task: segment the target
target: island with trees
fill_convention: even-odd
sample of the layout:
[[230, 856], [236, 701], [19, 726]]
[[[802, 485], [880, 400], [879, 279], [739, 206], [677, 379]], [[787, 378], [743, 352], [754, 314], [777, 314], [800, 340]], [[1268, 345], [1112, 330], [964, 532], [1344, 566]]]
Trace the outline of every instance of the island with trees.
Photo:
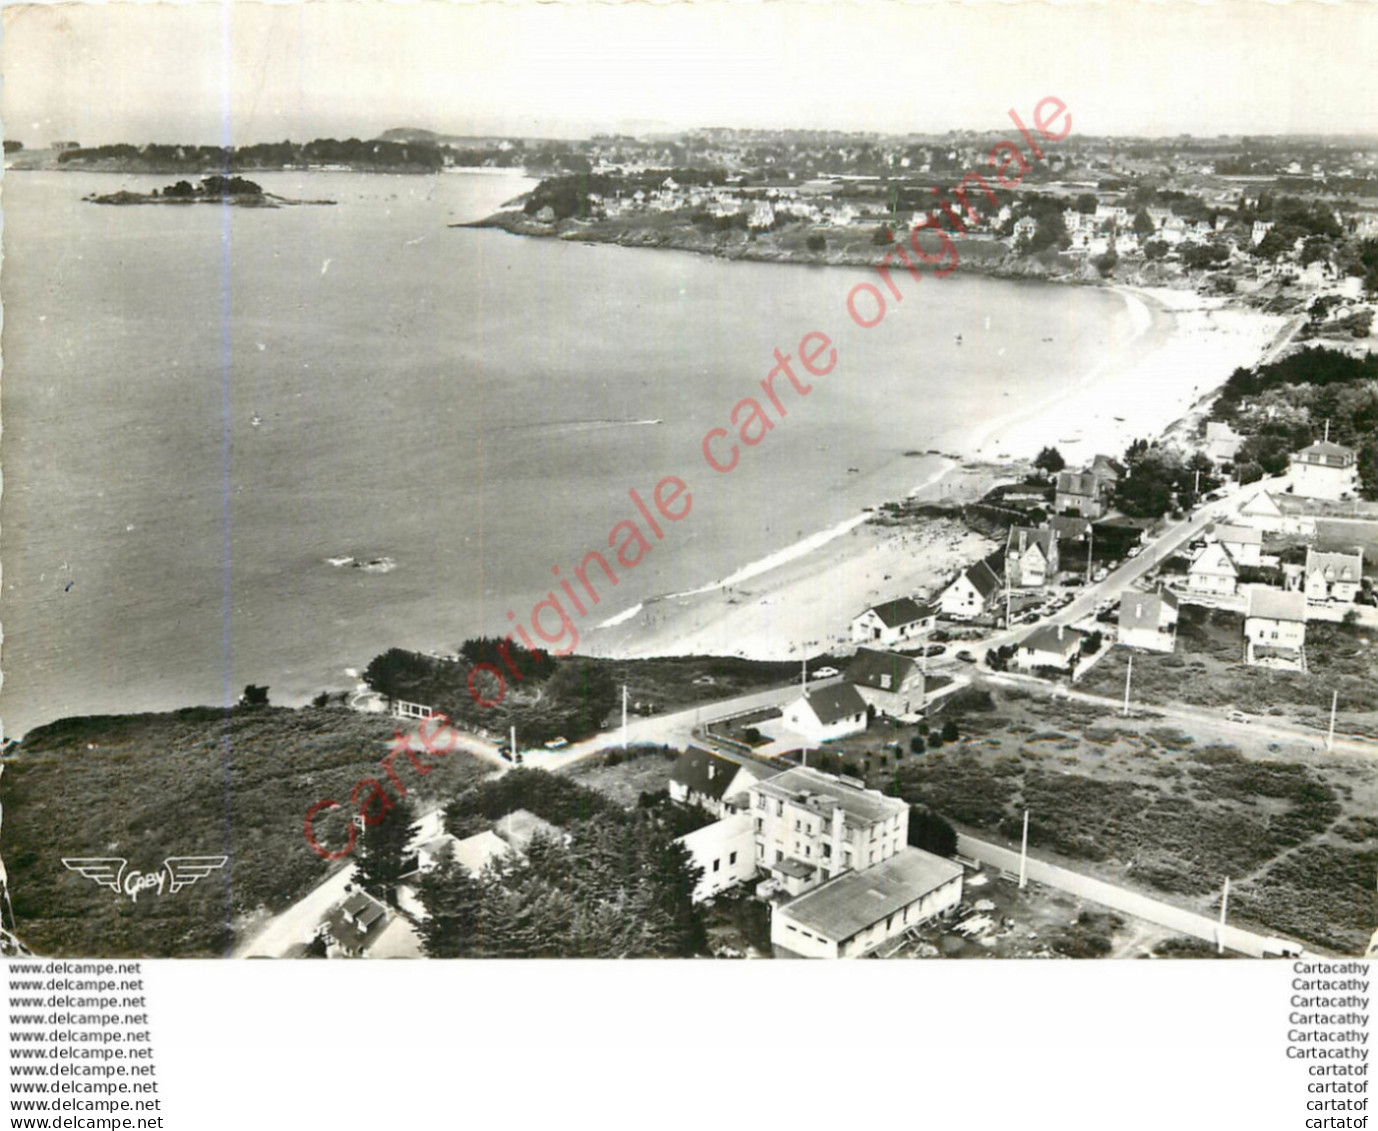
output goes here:
[[210, 175], [202, 178], [197, 185], [185, 180], [145, 193], [124, 190], [106, 195], [90, 194], [85, 198], [88, 202], [107, 205], [216, 203], [244, 207], [274, 208], [302, 204], [335, 204], [330, 200], [296, 200], [265, 192], [258, 183], [239, 176]]

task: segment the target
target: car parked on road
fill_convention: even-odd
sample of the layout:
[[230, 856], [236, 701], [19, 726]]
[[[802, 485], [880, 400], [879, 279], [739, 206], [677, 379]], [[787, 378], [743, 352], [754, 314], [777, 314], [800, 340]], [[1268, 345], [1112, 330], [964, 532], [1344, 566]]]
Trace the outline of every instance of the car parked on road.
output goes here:
[[826, 666], [817, 669], [811, 673], [811, 678], [816, 679], [830, 678], [838, 676], [840, 673], [837, 669], [830, 666]]

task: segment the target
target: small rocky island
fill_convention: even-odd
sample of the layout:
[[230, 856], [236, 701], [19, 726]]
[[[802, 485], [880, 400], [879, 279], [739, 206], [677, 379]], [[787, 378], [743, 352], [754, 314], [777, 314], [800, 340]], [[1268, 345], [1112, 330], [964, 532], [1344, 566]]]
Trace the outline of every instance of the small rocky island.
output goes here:
[[132, 192], [127, 190], [105, 195], [90, 194], [85, 198], [88, 202], [113, 205], [218, 203], [244, 207], [274, 208], [284, 206], [307, 204], [331, 205], [337, 202], [330, 200], [294, 200], [265, 192], [257, 183], [238, 176], [211, 175], [202, 178], [198, 186], [184, 180], [147, 193]]

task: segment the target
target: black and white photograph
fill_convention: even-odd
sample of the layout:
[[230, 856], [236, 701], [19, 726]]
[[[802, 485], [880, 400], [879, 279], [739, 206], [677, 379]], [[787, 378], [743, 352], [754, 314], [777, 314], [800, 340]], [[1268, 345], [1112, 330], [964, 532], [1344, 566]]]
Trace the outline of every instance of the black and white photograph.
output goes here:
[[[912, 980], [994, 959], [1225, 970], [1270, 958], [1290, 972], [1295, 1061], [1368, 1043], [1367, 962], [1378, 945], [1378, 10], [1370, 3], [414, 3], [226, 2], [5, 4], [0, 553], [0, 946], [15, 972], [163, 959], [288, 959], [355, 968], [382, 960], [883, 960]], [[808, 994], [818, 964], [795, 963], [784, 984]]]
[[[1378, 363], [1370, 356], [1378, 272], [1378, 163], [1363, 11], [1099, 9], [1067, 67], [1002, 58], [1068, 21], [1055, 9], [930, 11], [955, 40], [917, 103], [868, 50], [919, 17], [913, 8], [112, 4], [16, 8], [6, 19], [4, 342], [4, 914], [9, 946], [61, 957], [1112, 957], [1364, 951], [1377, 922]], [[1295, 79], [1241, 96], [1227, 74], [1248, 55], [1165, 33], [1191, 21], [1253, 33]], [[1181, 71], [1096, 71], [1090, 45], [1119, 61], [1140, 33], [1196, 54], [1216, 94], [1205, 103]], [[1352, 68], [1334, 34], [1314, 37], [1329, 61], [1324, 91], [1284, 25], [1356, 22]]]

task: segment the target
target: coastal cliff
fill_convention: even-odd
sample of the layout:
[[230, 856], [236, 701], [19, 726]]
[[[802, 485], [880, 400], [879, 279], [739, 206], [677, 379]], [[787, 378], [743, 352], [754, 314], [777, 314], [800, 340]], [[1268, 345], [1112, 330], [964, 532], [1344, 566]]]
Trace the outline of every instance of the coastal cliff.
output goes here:
[[[501, 211], [478, 221], [448, 225], [453, 228], [497, 229], [519, 236], [641, 248], [682, 251], [731, 260], [827, 267], [879, 268], [889, 254], [891, 270], [898, 274], [908, 269], [892, 251], [893, 243], [879, 244], [873, 239], [875, 228], [858, 226], [826, 230], [823, 249], [810, 245], [807, 232], [791, 229], [755, 233], [705, 230], [682, 216], [638, 216], [636, 221], [571, 219], [544, 222], [519, 211]], [[1123, 285], [1193, 289], [1188, 277], [1157, 264], [1144, 264], [1127, 271], [1128, 263], [1106, 276], [1087, 257], [1062, 254], [1052, 250], [1026, 255], [1017, 254], [1005, 241], [981, 233], [954, 238], [957, 271], [1010, 280], [1032, 280], [1100, 286]], [[929, 264], [911, 255], [914, 268], [925, 274], [938, 274], [954, 264], [949, 257]]]

